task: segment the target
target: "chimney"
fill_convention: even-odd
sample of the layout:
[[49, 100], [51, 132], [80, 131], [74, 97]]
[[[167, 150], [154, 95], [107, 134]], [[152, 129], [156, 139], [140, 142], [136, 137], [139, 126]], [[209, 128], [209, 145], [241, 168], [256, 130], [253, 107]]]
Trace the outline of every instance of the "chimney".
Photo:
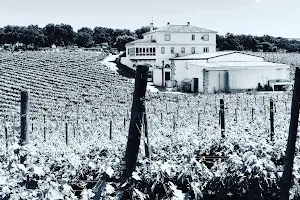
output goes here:
[[150, 23], [150, 32], [154, 31], [153, 30], [153, 23]]
[[167, 22], [167, 25], [170, 25], [170, 22]]
[[187, 26], [190, 26], [190, 22], [187, 22]]

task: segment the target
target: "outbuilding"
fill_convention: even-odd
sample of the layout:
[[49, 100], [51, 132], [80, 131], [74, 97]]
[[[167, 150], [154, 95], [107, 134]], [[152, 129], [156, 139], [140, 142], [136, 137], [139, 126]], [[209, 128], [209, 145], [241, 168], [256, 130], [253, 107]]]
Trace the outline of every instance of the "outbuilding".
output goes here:
[[[286, 83], [290, 82], [290, 66], [288, 65], [269, 62], [265, 62], [263, 58], [236, 51], [223, 51], [219, 52], [196, 54], [174, 58], [171, 58], [171, 66], [166, 68], [161, 65], [153, 68], [153, 84], [158, 86], [171, 87], [181, 90], [186, 91], [186, 88], [190, 88], [190, 92], [200, 92], [207, 93], [236, 91], [239, 90], [250, 90], [270, 87], [270, 83], [272, 83], [271, 87], [279, 83]], [[186, 86], [190, 83], [190, 87]]]

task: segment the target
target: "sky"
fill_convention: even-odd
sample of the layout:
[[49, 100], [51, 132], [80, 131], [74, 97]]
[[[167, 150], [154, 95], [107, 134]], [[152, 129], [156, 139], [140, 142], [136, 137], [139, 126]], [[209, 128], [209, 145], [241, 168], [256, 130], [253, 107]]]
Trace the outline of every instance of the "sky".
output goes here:
[[188, 21], [192, 25], [217, 31], [219, 34], [224, 35], [229, 32], [236, 34], [248, 34], [260, 36], [266, 34], [277, 37], [294, 38], [300, 38], [300, 0], [150, 0], [148, 1], [142, 0], [59, 0], [0, 0], [0, 27], [7, 25], [13, 25], [26, 26], [31, 24], [38, 25], [42, 27], [49, 23], [59, 24], [63, 23], [72, 25], [75, 31], [82, 27], [89, 27], [93, 29], [96, 26], [134, 30], [143, 26], [149, 25], [153, 21], [155, 27], [163, 27], [169, 22], [172, 24], [187, 24]]

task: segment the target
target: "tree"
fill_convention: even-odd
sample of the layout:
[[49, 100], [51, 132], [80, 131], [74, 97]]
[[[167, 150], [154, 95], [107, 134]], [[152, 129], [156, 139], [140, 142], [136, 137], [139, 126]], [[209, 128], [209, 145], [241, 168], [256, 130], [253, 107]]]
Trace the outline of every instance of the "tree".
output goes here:
[[116, 46], [117, 47], [119, 51], [121, 51], [125, 50], [125, 44], [126, 44], [132, 41], [136, 40], [136, 38], [132, 36], [128, 35], [121, 35], [123, 36], [119, 36], [117, 37]]
[[72, 26], [67, 24], [60, 24], [55, 26], [55, 37], [56, 41], [60, 41], [58, 42], [59, 46], [60, 44], [64, 46], [68, 46], [72, 44], [74, 39], [74, 32]]
[[95, 27], [94, 30], [93, 35], [93, 39], [96, 45], [97, 44], [102, 44], [106, 42], [107, 42], [107, 37], [108, 37], [106, 32], [107, 28], [99, 27]]
[[80, 29], [79, 29], [76, 35], [76, 39], [75, 40], [76, 44], [80, 47], [89, 47], [93, 46], [94, 43], [93, 38], [93, 30], [89, 28], [85, 27], [84, 27]]
[[[150, 31], [150, 26], [142, 26], [141, 28], [137, 29], [134, 31], [137, 36], [138, 39], [142, 39], [143, 38], [143, 34]], [[156, 28], [158, 27], [154, 27], [154, 30], [158, 29]]]
[[3, 44], [5, 44], [5, 35], [3, 29], [4, 28], [0, 28], [0, 45]]
[[277, 47], [273, 44], [272, 44], [269, 42], [262, 42], [261, 46], [262, 45], [263, 52], [276, 52], [277, 51]]
[[46, 39], [47, 46], [49, 46], [50, 47], [53, 43], [54, 45], [55, 39], [55, 25], [51, 23], [51, 24], [46, 25], [43, 29], [44, 35], [46, 36], [47, 40]]
[[241, 50], [242, 48], [238, 39], [235, 35], [231, 33], [227, 33], [225, 37], [225, 39], [227, 43], [226, 50]]

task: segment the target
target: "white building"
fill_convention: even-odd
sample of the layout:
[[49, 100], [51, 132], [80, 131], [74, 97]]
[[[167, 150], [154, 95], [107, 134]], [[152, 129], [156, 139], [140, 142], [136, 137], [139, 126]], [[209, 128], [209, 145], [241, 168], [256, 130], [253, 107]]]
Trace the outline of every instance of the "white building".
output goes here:
[[[203, 54], [195, 54], [171, 59], [172, 65], [174, 65], [174, 71], [173, 86], [177, 86], [177, 89], [182, 90], [184, 86], [189, 84], [191, 92], [201, 92], [205, 93], [222, 92], [233, 90], [242, 90], [257, 89], [259, 84], [263, 87], [269, 84], [274, 87], [274, 85], [281, 85], [286, 82], [290, 82], [290, 65], [278, 64], [264, 61], [263, 57], [254, 56], [235, 51], [226, 51], [224, 52], [219, 52]], [[162, 86], [162, 69], [156, 68], [153, 71], [153, 81], [154, 85]]]
[[280, 64], [265, 62], [262, 57], [254, 56], [235, 51], [216, 52], [216, 36], [217, 32], [193, 26], [188, 23], [187, 25], [172, 25], [168, 24], [169, 25], [153, 31], [153, 24], [151, 24], [151, 31], [143, 35], [143, 39], [134, 41], [126, 44], [126, 57], [121, 58], [121, 62], [131, 68], [135, 69], [136, 65], [143, 63], [147, 63], [154, 67], [151, 69], [153, 85], [194, 92], [201, 92], [206, 93], [221, 92], [233, 90], [243, 90], [256, 89], [259, 85], [263, 87], [271, 83], [273, 87], [290, 81], [289, 65]]
[[217, 32], [210, 30], [193, 26], [189, 22], [185, 25], [172, 25], [167, 22], [167, 26], [154, 30], [153, 29], [153, 23], [150, 24], [150, 32], [144, 33], [143, 35], [143, 39], [137, 40], [126, 44], [126, 57], [123, 57], [121, 61], [124, 65], [134, 69], [137, 64], [144, 63], [146, 62], [154, 66], [162, 65], [161, 64], [163, 60], [165, 65], [170, 65], [171, 63], [170, 58], [173, 58], [186, 55], [203, 53], [208, 52], [216, 52], [216, 36]]

